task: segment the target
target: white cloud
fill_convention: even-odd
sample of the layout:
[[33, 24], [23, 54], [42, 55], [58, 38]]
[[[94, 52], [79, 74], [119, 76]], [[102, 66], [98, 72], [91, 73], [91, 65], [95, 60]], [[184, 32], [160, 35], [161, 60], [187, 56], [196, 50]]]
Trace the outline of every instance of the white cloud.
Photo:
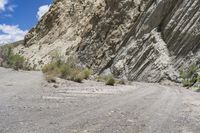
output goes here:
[[12, 18], [13, 17], [12, 14], [5, 14], [1, 17], [4, 18]]
[[17, 41], [24, 39], [24, 37], [28, 31], [26, 30], [24, 31], [19, 28], [18, 25], [12, 25], [0, 24], [0, 45], [3, 44], [5, 44]]
[[3, 12], [7, 11], [12, 12], [14, 12], [14, 10], [17, 6], [18, 5], [11, 4], [9, 0], [0, 0], [0, 13]]
[[7, 5], [7, 10], [11, 12], [14, 12], [14, 9], [18, 6], [16, 5], [9, 5], [8, 7]]
[[0, 0], [0, 11], [5, 11], [5, 7], [8, 3], [8, 0]]
[[51, 5], [44, 5], [40, 7], [39, 8], [37, 14], [37, 19], [40, 20], [45, 13], [48, 12], [49, 9]]

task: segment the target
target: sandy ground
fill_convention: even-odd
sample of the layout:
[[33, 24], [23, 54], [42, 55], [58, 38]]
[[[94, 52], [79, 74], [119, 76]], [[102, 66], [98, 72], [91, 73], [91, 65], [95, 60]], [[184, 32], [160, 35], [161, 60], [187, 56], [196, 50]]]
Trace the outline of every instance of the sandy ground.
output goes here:
[[180, 133], [200, 133], [200, 94], [195, 92], [176, 87], [169, 87], [156, 84], [139, 83], [135, 82], [130, 85], [123, 86], [119, 85], [113, 87], [92, 81], [86, 81], [82, 84], [80, 84], [68, 81], [60, 81], [58, 88], [53, 88], [54, 84], [48, 84], [44, 81], [43, 76], [40, 72], [18, 72], [7, 69], [0, 68], [0, 133]]

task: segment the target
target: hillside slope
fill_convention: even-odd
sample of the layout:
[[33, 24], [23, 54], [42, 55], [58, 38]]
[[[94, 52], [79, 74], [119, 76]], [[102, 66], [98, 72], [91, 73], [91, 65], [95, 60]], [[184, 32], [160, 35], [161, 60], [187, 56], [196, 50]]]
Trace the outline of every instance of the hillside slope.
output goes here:
[[73, 54], [77, 55], [81, 62], [83, 64], [93, 69], [96, 73], [111, 72], [118, 77], [125, 77], [131, 80], [140, 80], [144, 81], [157, 82], [166, 78], [172, 80], [177, 80], [177, 74], [179, 67], [187, 66], [192, 63], [198, 63], [200, 58], [200, 0], [120, 0], [116, 1], [108, 0], [77, 0], [73, 1], [69, 0], [56, 0], [49, 11], [33, 29], [26, 35], [24, 44], [17, 47], [15, 51], [20, 53], [30, 60], [31, 65], [39, 68], [51, 60], [50, 56], [53, 51], [58, 50], [63, 56], [67, 57]]

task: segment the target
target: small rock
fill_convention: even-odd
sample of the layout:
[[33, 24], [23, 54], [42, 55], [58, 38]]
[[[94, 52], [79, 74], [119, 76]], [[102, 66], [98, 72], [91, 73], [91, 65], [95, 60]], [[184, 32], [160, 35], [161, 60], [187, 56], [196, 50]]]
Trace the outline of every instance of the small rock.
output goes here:
[[55, 84], [56, 85], [53, 85], [54, 88], [58, 88], [59, 86]]

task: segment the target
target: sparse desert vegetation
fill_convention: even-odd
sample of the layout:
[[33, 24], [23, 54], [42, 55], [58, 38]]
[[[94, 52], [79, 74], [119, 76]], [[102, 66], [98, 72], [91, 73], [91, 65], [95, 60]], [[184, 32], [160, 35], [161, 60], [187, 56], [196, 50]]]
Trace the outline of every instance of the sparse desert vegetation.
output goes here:
[[114, 86], [116, 81], [115, 80], [113, 76], [114, 75], [108, 75], [106, 78], [105, 84], [108, 85]]
[[107, 85], [114, 86], [116, 82], [116, 80], [112, 74], [108, 74], [110, 75], [97, 75], [95, 78], [96, 81], [99, 82], [104, 82], [106, 86]]
[[84, 70], [83, 69], [84, 79], [89, 79], [90, 75], [93, 73], [91, 69], [86, 68]]
[[73, 57], [69, 57], [65, 62], [63, 59], [60, 55], [56, 54], [56, 56], [52, 61], [52, 62], [48, 64], [43, 67], [42, 71], [46, 76], [48, 78], [45, 78], [49, 81], [55, 77], [58, 77], [63, 79], [70, 80], [80, 83], [85, 79], [88, 79], [92, 73], [92, 71], [90, 69], [86, 68], [82, 68], [76, 65], [77, 60]]
[[181, 82], [184, 87], [190, 87], [194, 85], [195, 83], [200, 81], [200, 77], [198, 73], [198, 68], [196, 64], [193, 64], [187, 68], [182, 69], [179, 71], [180, 79], [181, 77]]
[[128, 82], [128, 81], [122, 78], [122, 79], [113, 78], [115, 77], [111, 74], [108, 75], [97, 75], [95, 78], [96, 81], [99, 82], [103, 82], [107, 85], [114, 86], [116, 84], [122, 85], [126, 85]]
[[0, 52], [0, 56], [2, 59], [2, 61], [0, 65], [4, 67], [12, 68], [16, 70], [22, 69], [23, 70], [30, 70], [30, 68], [28, 66], [25, 58], [19, 54], [15, 54], [12, 49], [12, 47], [8, 46], [3, 46], [5, 47], [1, 47]]

